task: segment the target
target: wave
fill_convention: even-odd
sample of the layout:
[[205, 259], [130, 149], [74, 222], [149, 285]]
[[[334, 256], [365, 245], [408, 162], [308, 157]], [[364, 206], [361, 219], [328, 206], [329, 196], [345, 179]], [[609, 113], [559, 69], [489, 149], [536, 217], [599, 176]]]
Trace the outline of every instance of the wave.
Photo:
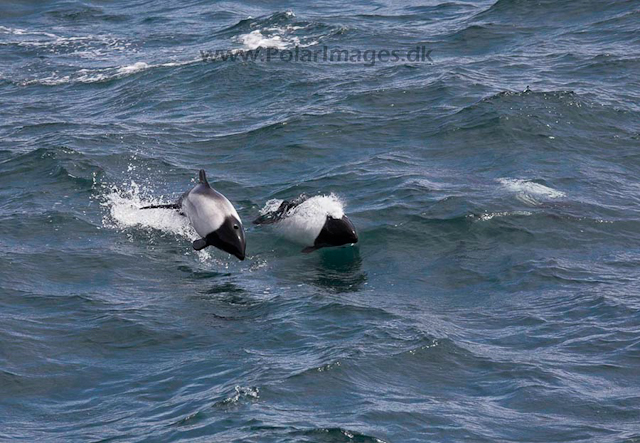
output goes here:
[[49, 86], [53, 86], [82, 83], [88, 84], [95, 83], [102, 83], [125, 78], [139, 73], [153, 69], [185, 66], [202, 62], [200, 58], [196, 58], [182, 61], [174, 61], [154, 64], [150, 64], [145, 62], [138, 62], [128, 65], [118, 66], [110, 68], [86, 69], [81, 69], [67, 75], [52, 74], [48, 77], [25, 80], [17, 83], [21, 86], [30, 86], [34, 85]]
[[218, 32], [219, 34], [238, 33], [236, 32], [262, 26], [273, 26], [290, 24], [296, 16], [294, 12], [290, 10], [286, 10], [267, 15], [256, 17], [250, 17], [241, 20], [237, 23]]
[[441, 128], [451, 132], [456, 132], [461, 130], [478, 131], [486, 131], [494, 135], [499, 131], [503, 133], [505, 137], [511, 137], [514, 131], [529, 135], [537, 141], [542, 138], [550, 140], [555, 138], [554, 129], [558, 127], [556, 120], [560, 118], [578, 117], [582, 119], [595, 120], [593, 113], [580, 108], [594, 108], [594, 104], [584, 99], [572, 91], [533, 91], [527, 87], [524, 91], [502, 91], [482, 99], [457, 111], [453, 115], [444, 116]]
[[109, 22], [121, 22], [129, 20], [129, 15], [115, 14], [109, 14], [104, 12], [102, 8], [91, 6], [84, 5], [80, 6], [73, 6], [63, 9], [46, 12], [47, 15], [57, 20], [73, 22], [84, 21], [94, 23], [99, 20]]
[[230, 396], [220, 401], [215, 404], [216, 407], [226, 407], [237, 404], [243, 401], [257, 401], [260, 397], [260, 392], [258, 387], [244, 387], [238, 385], [234, 387], [234, 393]]
[[611, 14], [622, 9], [633, 10], [632, 2], [627, 2], [628, 6], [615, 1], [589, 2], [576, 2], [569, 0], [541, 0], [534, 2], [526, 0], [498, 0], [488, 8], [474, 16], [471, 20], [481, 20], [489, 22], [518, 23], [525, 23], [546, 26], [554, 22], [578, 24], [601, 20], [603, 15]]
[[32, 175], [36, 182], [53, 181], [57, 186], [64, 180], [85, 188], [90, 188], [97, 177], [103, 173], [102, 169], [79, 152], [66, 147], [57, 148], [39, 148], [20, 155], [10, 157], [0, 162], [0, 170], [6, 178], [19, 177], [18, 182], [33, 184], [33, 182], [24, 179]]
[[43, 31], [39, 31], [29, 30], [21, 28], [15, 28], [0, 26], [0, 34], [24, 35], [39, 36], [44, 36], [56, 39], [60, 37], [55, 34]]
[[442, 43], [442, 50], [446, 49], [460, 53], [482, 54], [489, 53], [495, 54], [513, 50], [513, 49], [522, 47], [529, 43], [529, 40], [523, 37], [531, 36], [535, 32], [535, 28], [526, 24], [518, 26], [508, 23], [506, 24], [489, 22], [491, 23], [472, 23], [462, 29], [459, 29], [450, 33], [447, 40]]
[[347, 31], [345, 27], [329, 25], [319, 22], [298, 21], [294, 12], [289, 10], [255, 18], [247, 18], [232, 26], [218, 32], [217, 36], [229, 38], [231, 42], [241, 45], [241, 50], [254, 50], [260, 48], [288, 49], [295, 47], [307, 47], [319, 44], [322, 41], [333, 36], [342, 34]]
[[[131, 41], [105, 34], [92, 34], [65, 36], [50, 32], [8, 27], [0, 27], [0, 45], [12, 45], [24, 51], [30, 51], [38, 55], [45, 54], [56, 55], [91, 60], [94, 66], [89, 66], [67, 61], [34, 78], [21, 78], [21, 74], [14, 75], [15, 80], [4, 74], [1, 81], [15, 84], [19, 86], [55, 86], [71, 84], [81, 84], [104, 83], [124, 78], [156, 68], [179, 67], [201, 62], [201, 56], [167, 61], [148, 61], [152, 57], [148, 55], [146, 60], [141, 60], [139, 44]], [[291, 10], [262, 17], [246, 19], [231, 27], [215, 33], [214, 37], [223, 37], [232, 44], [239, 46], [229, 50], [234, 53], [261, 48], [287, 49], [297, 47], [306, 47], [318, 44], [325, 39], [343, 32], [343, 27], [326, 25], [322, 23], [299, 21]], [[113, 62], [121, 60], [125, 62], [114, 66]], [[102, 66], [96, 65], [98, 61]]]
[[63, 35], [47, 31], [0, 26], [0, 46], [14, 46], [22, 56], [52, 57], [51, 60], [64, 60], [63, 63], [47, 63], [48, 67], [34, 78], [24, 78], [21, 70], [16, 70], [12, 76], [10, 71], [2, 76], [2, 81], [22, 86], [40, 85], [49, 86], [83, 83], [87, 84], [111, 81], [156, 68], [178, 67], [200, 62], [200, 57], [183, 58], [178, 54], [174, 60], [166, 60], [165, 53], [161, 55], [165, 60], [149, 55], [144, 56], [157, 59], [152, 61], [144, 61], [140, 60], [138, 43], [108, 34]]
[[436, 13], [461, 13], [469, 13], [470, 10], [474, 10], [478, 8], [478, 6], [474, 4], [466, 2], [449, 1], [430, 5], [411, 6], [404, 8], [409, 11], [419, 13], [427, 13], [431, 14]]
[[587, 91], [576, 92], [572, 90], [550, 90], [544, 91], [534, 90], [528, 86], [522, 91], [505, 90], [486, 97], [473, 104], [462, 109], [457, 113], [475, 112], [492, 110], [504, 115], [516, 115], [526, 113], [527, 117], [550, 116], [549, 120], [554, 121], [561, 117], [573, 120], [573, 125], [584, 125], [590, 129], [594, 125], [602, 125], [605, 119], [611, 119], [613, 124], [636, 119], [634, 113], [620, 106], [620, 103], [612, 103], [605, 101], [603, 97], [595, 97]]
[[371, 435], [340, 427], [329, 427], [327, 428], [314, 428], [306, 430], [299, 430], [288, 433], [292, 436], [295, 436], [298, 441], [305, 442], [312, 442], [321, 443], [325, 442], [338, 443], [344, 442], [371, 443], [387, 443], [386, 441]]
[[[127, 40], [107, 34], [90, 34], [65, 36], [45, 31], [0, 26], [0, 46], [12, 46], [26, 50], [32, 50], [42, 54], [76, 56], [80, 58], [99, 59], [107, 59], [115, 54], [138, 52], [138, 46]], [[1, 38], [4, 33], [5, 37]]]
[[473, 214], [468, 217], [475, 219], [479, 221], [487, 221], [491, 220], [495, 218], [520, 217], [524, 217], [532, 215], [533, 213], [529, 211], [503, 211], [499, 212], [487, 212], [480, 214]]
[[636, 35], [637, 26], [637, 22], [640, 17], [640, 10], [632, 10], [630, 11], [624, 12], [613, 17], [610, 17], [596, 22], [591, 25], [594, 26], [600, 26], [607, 27], [615, 26], [617, 31], [623, 30], [627, 30], [631, 31]]

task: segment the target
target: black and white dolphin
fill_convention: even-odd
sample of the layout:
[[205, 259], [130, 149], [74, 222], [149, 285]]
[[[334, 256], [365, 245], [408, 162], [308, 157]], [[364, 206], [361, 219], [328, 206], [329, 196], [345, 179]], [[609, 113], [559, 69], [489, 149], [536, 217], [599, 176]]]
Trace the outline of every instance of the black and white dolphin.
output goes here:
[[185, 192], [175, 204], [146, 206], [141, 209], [152, 209], [156, 208], [175, 209], [186, 215], [195, 230], [202, 237], [193, 242], [194, 250], [200, 250], [208, 246], [213, 246], [235, 256], [240, 260], [244, 260], [246, 247], [244, 229], [238, 213], [226, 197], [209, 186], [204, 170], [199, 170], [199, 183], [189, 191]]
[[299, 197], [290, 201], [282, 201], [276, 209], [277, 201], [268, 202], [267, 206], [262, 215], [252, 222], [258, 225], [275, 224], [282, 235], [291, 240], [307, 246], [301, 252], [308, 253], [321, 248], [358, 243], [358, 235], [352, 222], [344, 213], [342, 204], [338, 198], [333, 195], [309, 197], [303, 194]]

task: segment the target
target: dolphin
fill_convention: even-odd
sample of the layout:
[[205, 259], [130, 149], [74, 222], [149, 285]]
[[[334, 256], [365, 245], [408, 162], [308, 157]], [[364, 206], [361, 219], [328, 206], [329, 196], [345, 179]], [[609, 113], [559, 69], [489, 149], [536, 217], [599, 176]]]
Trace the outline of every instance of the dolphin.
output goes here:
[[341, 204], [327, 203], [331, 198], [324, 196], [309, 197], [304, 194], [297, 198], [290, 201], [283, 201], [277, 209], [268, 212], [255, 219], [253, 223], [257, 225], [264, 225], [273, 224], [277, 226], [284, 236], [305, 245], [301, 252], [309, 253], [321, 248], [358, 243], [358, 235], [352, 222], [343, 212]]
[[189, 191], [185, 192], [175, 204], [146, 206], [140, 209], [148, 209], [161, 208], [178, 210], [189, 219], [190, 223], [201, 238], [194, 241], [192, 246], [196, 250], [200, 250], [209, 246], [213, 246], [235, 256], [240, 260], [244, 260], [246, 247], [244, 228], [239, 216], [234, 207], [225, 196], [213, 189], [208, 182], [204, 170], [199, 170], [199, 183]]

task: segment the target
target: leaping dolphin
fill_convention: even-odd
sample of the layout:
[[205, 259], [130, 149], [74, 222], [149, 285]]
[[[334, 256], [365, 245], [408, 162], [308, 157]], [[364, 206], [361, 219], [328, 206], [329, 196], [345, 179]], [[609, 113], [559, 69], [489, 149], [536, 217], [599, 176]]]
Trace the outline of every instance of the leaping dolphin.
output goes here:
[[186, 216], [200, 237], [192, 243], [195, 250], [200, 250], [208, 246], [213, 246], [235, 256], [239, 259], [244, 261], [246, 246], [243, 225], [237, 212], [234, 207], [225, 196], [213, 189], [209, 184], [204, 170], [199, 170], [199, 183], [189, 191], [185, 192], [175, 204], [146, 206], [140, 209], [152, 209], [157, 208], [176, 209]]

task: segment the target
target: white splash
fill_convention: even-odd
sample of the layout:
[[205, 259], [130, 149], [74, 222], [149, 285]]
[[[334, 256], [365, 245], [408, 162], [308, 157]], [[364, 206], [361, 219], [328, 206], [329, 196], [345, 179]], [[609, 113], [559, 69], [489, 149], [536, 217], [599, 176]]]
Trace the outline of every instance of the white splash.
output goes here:
[[250, 50], [254, 50], [258, 48], [267, 48], [284, 49], [288, 46], [287, 44], [280, 35], [275, 35], [270, 37], [263, 35], [260, 30], [256, 30], [247, 34], [243, 34], [237, 37], [238, 42], [244, 45], [244, 49]]
[[[311, 246], [320, 232], [328, 216], [335, 218], [341, 218], [344, 214], [344, 203], [333, 193], [329, 195], [321, 195], [312, 197], [302, 203], [296, 207], [288, 211], [284, 219], [275, 225], [280, 234], [291, 241], [307, 246]], [[261, 211], [262, 215], [278, 208], [283, 200], [269, 200]]]
[[[192, 241], [199, 237], [186, 217], [181, 216], [178, 211], [165, 209], [141, 209], [142, 207], [151, 205], [166, 204], [161, 198], [151, 197], [145, 188], [140, 186], [133, 179], [129, 184], [122, 187], [113, 186], [103, 197], [100, 204], [107, 210], [107, 214], [103, 217], [103, 227], [120, 230], [135, 229], [140, 229], [148, 231], [155, 230], [174, 235]], [[207, 251], [203, 250], [197, 253], [201, 261], [207, 260], [211, 257]]]
[[30, 35], [43, 36], [51, 38], [61, 38], [54, 34], [42, 31], [34, 31], [18, 28], [13, 28], [2, 26], [0, 26], [0, 33], [18, 35]]
[[[298, 31], [306, 29], [309, 25], [304, 26], [291, 24], [282, 24], [284, 25], [267, 26], [256, 29], [246, 34], [242, 34], [231, 39], [243, 45], [242, 50], [254, 50], [260, 48], [288, 49], [296, 47], [305, 47], [317, 44], [317, 40], [309, 42], [308, 39], [302, 42], [299, 36], [293, 35]], [[286, 17], [290, 18], [294, 18], [295, 14], [290, 10], [285, 12]]]
[[500, 212], [484, 213], [478, 216], [478, 221], [488, 221], [494, 218], [497, 218], [513, 216], [529, 216], [533, 214], [528, 211], [514, 211], [510, 212], [505, 210], [504, 212]]
[[276, 199], [271, 199], [266, 202], [264, 207], [259, 211], [261, 215], [265, 215], [266, 214], [274, 211], [277, 210], [283, 201], [284, 200]]
[[535, 182], [527, 180], [506, 178], [497, 179], [507, 190], [516, 194], [516, 198], [524, 203], [536, 206], [540, 204], [539, 199], [555, 199], [565, 197], [565, 193]]
[[132, 65], [120, 67], [117, 72], [118, 74], [125, 75], [135, 73], [146, 69], [149, 68], [149, 64], [142, 62], [137, 62], [133, 64]]
[[156, 229], [192, 239], [198, 238], [185, 217], [180, 216], [178, 212], [173, 210], [155, 209], [143, 210], [139, 208], [150, 205], [156, 205], [166, 203], [157, 198], [148, 197], [143, 189], [133, 179], [126, 188], [122, 189], [115, 186], [111, 188], [111, 192], [105, 195], [101, 205], [108, 209], [108, 215], [103, 220], [103, 226], [112, 228], [123, 229], [135, 227]]
[[234, 388], [236, 393], [231, 397], [226, 400], [231, 403], [237, 403], [241, 398], [245, 398], [255, 400], [259, 399], [259, 388], [255, 387], [243, 387], [238, 385]]
[[35, 84], [42, 85], [53, 86], [72, 83], [94, 83], [112, 80], [126, 77], [149, 69], [163, 67], [175, 67], [187, 65], [200, 62], [201, 60], [196, 58], [182, 61], [177, 61], [155, 64], [150, 64], [143, 62], [139, 62], [129, 65], [111, 68], [89, 69], [81, 69], [70, 75], [60, 75], [56, 72], [47, 77], [36, 79], [28, 80], [21, 83], [22, 86], [27, 86]]

